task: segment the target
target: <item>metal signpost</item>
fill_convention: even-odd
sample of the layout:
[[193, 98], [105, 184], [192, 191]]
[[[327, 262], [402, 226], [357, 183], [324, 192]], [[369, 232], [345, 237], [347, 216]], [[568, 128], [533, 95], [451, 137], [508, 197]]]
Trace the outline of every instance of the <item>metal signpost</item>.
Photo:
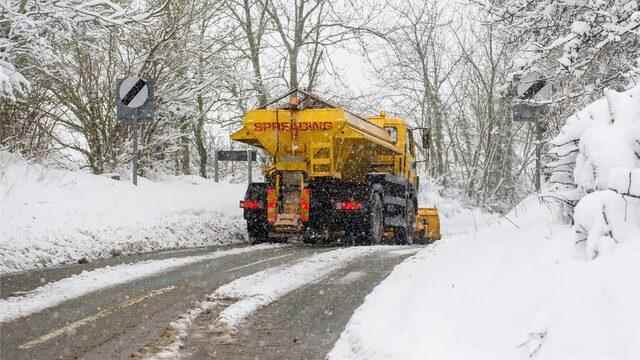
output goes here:
[[535, 183], [536, 191], [540, 193], [541, 187], [541, 178], [542, 166], [541, 162], [542, 152], [542, 143], [544, 131], [541, 120], [547, 112], [548, 108], [547, 104], [537, 104], [526, 101], [536, 98], [540, 100], [550, 100], [552, 93], [552, 86], [546, 81], [542, 75], [536, 72], [527, 73], [524, 77], [514, 79], [515, 83], [515, 92], [520, 101], [512, 103], [513, 121], [520, 122], [534, 122], [536, 135], [536, 168]]
[[257, 151], [253, 150], [220, 150], [215, 152], [214, 161], [214, 178], [215, 182], [219, 182], [219, 168], [218, 161], [248, 161], [248, 183], [252, 183], [252, 163], [257, 161]]
[[117, 116], [118, 120], [128, 125], [132, 128], [133, 143], [132, 178], [133, 184], [137, 186], [138, 156], [138, 127], [141, 122], [146, 121], [153, 120], [154, 114], [154, 83], [140, 78], [129, 78], [125, 79], [121, 79], [117, 81], [116, 90]]

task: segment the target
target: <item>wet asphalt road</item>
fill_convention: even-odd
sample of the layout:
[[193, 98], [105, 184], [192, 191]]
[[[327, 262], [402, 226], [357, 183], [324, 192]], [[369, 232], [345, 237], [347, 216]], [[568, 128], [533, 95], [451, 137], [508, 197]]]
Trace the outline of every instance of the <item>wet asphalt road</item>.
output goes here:
[[66, 278], [79, 273], [107, 266], [112, 266], [127, 263], [133, 263], [148, 260], [157, 260], [176, 257], [194, 256], [203, 255], [218, 250], [222, 250], [247, 246], [248, 245], [232, 245], [230, 246], [215, 246], [185, 249], [171, 250], [153, 252], [136, 255], [118, 256], [105, 259], [94, 260], [90, 262], [82, 264], [72, 264], [21, 272], [17, 272], [4, 275], [0, 275], [0, 299], [12, 296], [18, 296], [24, 293], [32, 290], [44, 284]]
[[[0, 324], [0, 360], [41, 359], [139, 359], [140, 351], [162, 344], [169, 324], [219, 287], [238, 278], [272, 267], [293, 262], [316, 253], [333, 250], [330, 248], [314, 248], [296, 245], [280, 248], [259, 250], [242, 254], [230, 255], [189, 265], [161, 274], [95, 292], [32, 315], [9, 322]], [[217, 316], [216, 311], [204, 314], [195, 321], [186, 340], [183, 355], [188, 359], [322, 359], [331, 348], [355, 309], [364, 301], [364, 297], [400, 262], [411, 254], [394, 254], [390, 251], [359, 258], [320, 281], [294, 291], [250, 317], [231, 338], [220, 339], [208, 326]], [[217, 248], [151, 254], [133, 258], [118, 258], [95, 263], [11, 275], [0, 278], [3, 298], [9, 295], [31, 290], [49, 281], [54, 281], [90, 269], [111, 264], [172, 257], [202, 255]]]
[[220, 336], [210, 329], [210, 324], [214, 324], [217, 314], [213, 312], [199, 318], [194, 324], [183, 353], [185, 359], [201, 360], [210, 359], [239, 360], [279, 360], [283, 359], [298, 360], [322, 360], [331, 349], [354, 312], [363, 302], [367, 294], [392, 271], [393, 267], [410, 255], [390, 256], [384, 253], [371, 255], [358, 259], [344, 268], [339, 269], [320, 282], [312, 283], [285, 296], [278, 301], [260, 310], [238, 329], [237, 333], [232, 336]]

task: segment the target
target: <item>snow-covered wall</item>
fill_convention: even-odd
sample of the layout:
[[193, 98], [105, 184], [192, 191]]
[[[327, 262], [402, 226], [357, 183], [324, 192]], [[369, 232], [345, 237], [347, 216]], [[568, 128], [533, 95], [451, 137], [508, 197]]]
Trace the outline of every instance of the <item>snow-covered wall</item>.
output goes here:
[[197, 177], [167, 177], [156, 183], [142, 178], [137, 188], [125, 181], [117, 181], [101, 176], [49, 168], [27, 162], [9, 153], [0, 151], [0, 273], [74, 262], [84, 258], [88, 259], [171, 248], [202, 246], [244, 241], [246, 236], [238, 201], [244, 194], [246, 184], [217, 183]]

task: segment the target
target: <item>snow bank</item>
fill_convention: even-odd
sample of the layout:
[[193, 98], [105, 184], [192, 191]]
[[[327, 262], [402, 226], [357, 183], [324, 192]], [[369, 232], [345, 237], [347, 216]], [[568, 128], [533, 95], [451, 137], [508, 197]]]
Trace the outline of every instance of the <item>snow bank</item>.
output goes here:
[[246, 186], [242, 184], [216, 184], [211, 181], [194, 177], [169, 177], [158, 183], [142, 178], [137, 188], [127, 182], [84, 173], [53, 169], [26, 162], [7, 152], [0, 152], [0, 273], [75, 262], [82, 258], [89, 259], [171, 248], [202, 246], [243, 241], [245, 237], [238, 201], [244, 194]]
[[635, 277], [640, 270], [640, 241], [624, 243], [607, 255], [589, 262], [574, 249], [571, 226], [553, 223], [549, 206], [532, 197], [525, 200], [507, 216], [513, 223], [506, 220], [473, 234], [452, 237], [431, 246], [399, 265], [366, 299], [365, 303], [357, 310], [328, 357], [332, 360], [421, 359], [469, 359], [506, 360], [521, 359], [558, 360], [574, 359], [589, 360], [614, 359], [619, 360], [640, 358], [640, 311], [637, 306], [640, 296]]
[[625, 197], [613, 191], [598, 191], [586, 195], [576, 206], [574, 219], [575, 223], [575, 241], [578, 246], [583, 249], [585, 256], [590, 259], [594, 259], [602, 253], [609, 252], [618, 243], [640, 240], [640, 199]]
[[454, 196], [442, 196], [444, 189], [439, 185], [434, 184], [432, 181], [421, 179], [420, 190], [418, 197], [418, 203], [419, 207], [434, 207], [438, 209], [441, 225], [441, 232], [444, 239], [454, 235], [478, 231], [481, 228], [496, 222], [499, 218], [498, 215], [488, 213], [477, 207], [472, 207], [466, 206]]

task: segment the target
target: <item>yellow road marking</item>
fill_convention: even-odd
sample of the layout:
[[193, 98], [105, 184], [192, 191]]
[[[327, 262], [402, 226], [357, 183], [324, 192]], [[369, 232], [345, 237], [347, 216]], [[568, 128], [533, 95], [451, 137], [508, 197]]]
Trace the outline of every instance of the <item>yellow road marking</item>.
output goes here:
[[93, 315], [76, 321], [66, 326], [53, 331], [19, 346], [18, 348], [22, 350], [27, 350], [70, 332], [72, 332], [81, 327], [96, 321], [102, 318], [106, 317], [115, 312], [137, 304], [155, 296], [164, 294], [173, 290], [176, 286], [170, 286], [165, 288], [153, 290], [149, 293], [143, 296], [126, 301], [114, 307], [103, 310]]

